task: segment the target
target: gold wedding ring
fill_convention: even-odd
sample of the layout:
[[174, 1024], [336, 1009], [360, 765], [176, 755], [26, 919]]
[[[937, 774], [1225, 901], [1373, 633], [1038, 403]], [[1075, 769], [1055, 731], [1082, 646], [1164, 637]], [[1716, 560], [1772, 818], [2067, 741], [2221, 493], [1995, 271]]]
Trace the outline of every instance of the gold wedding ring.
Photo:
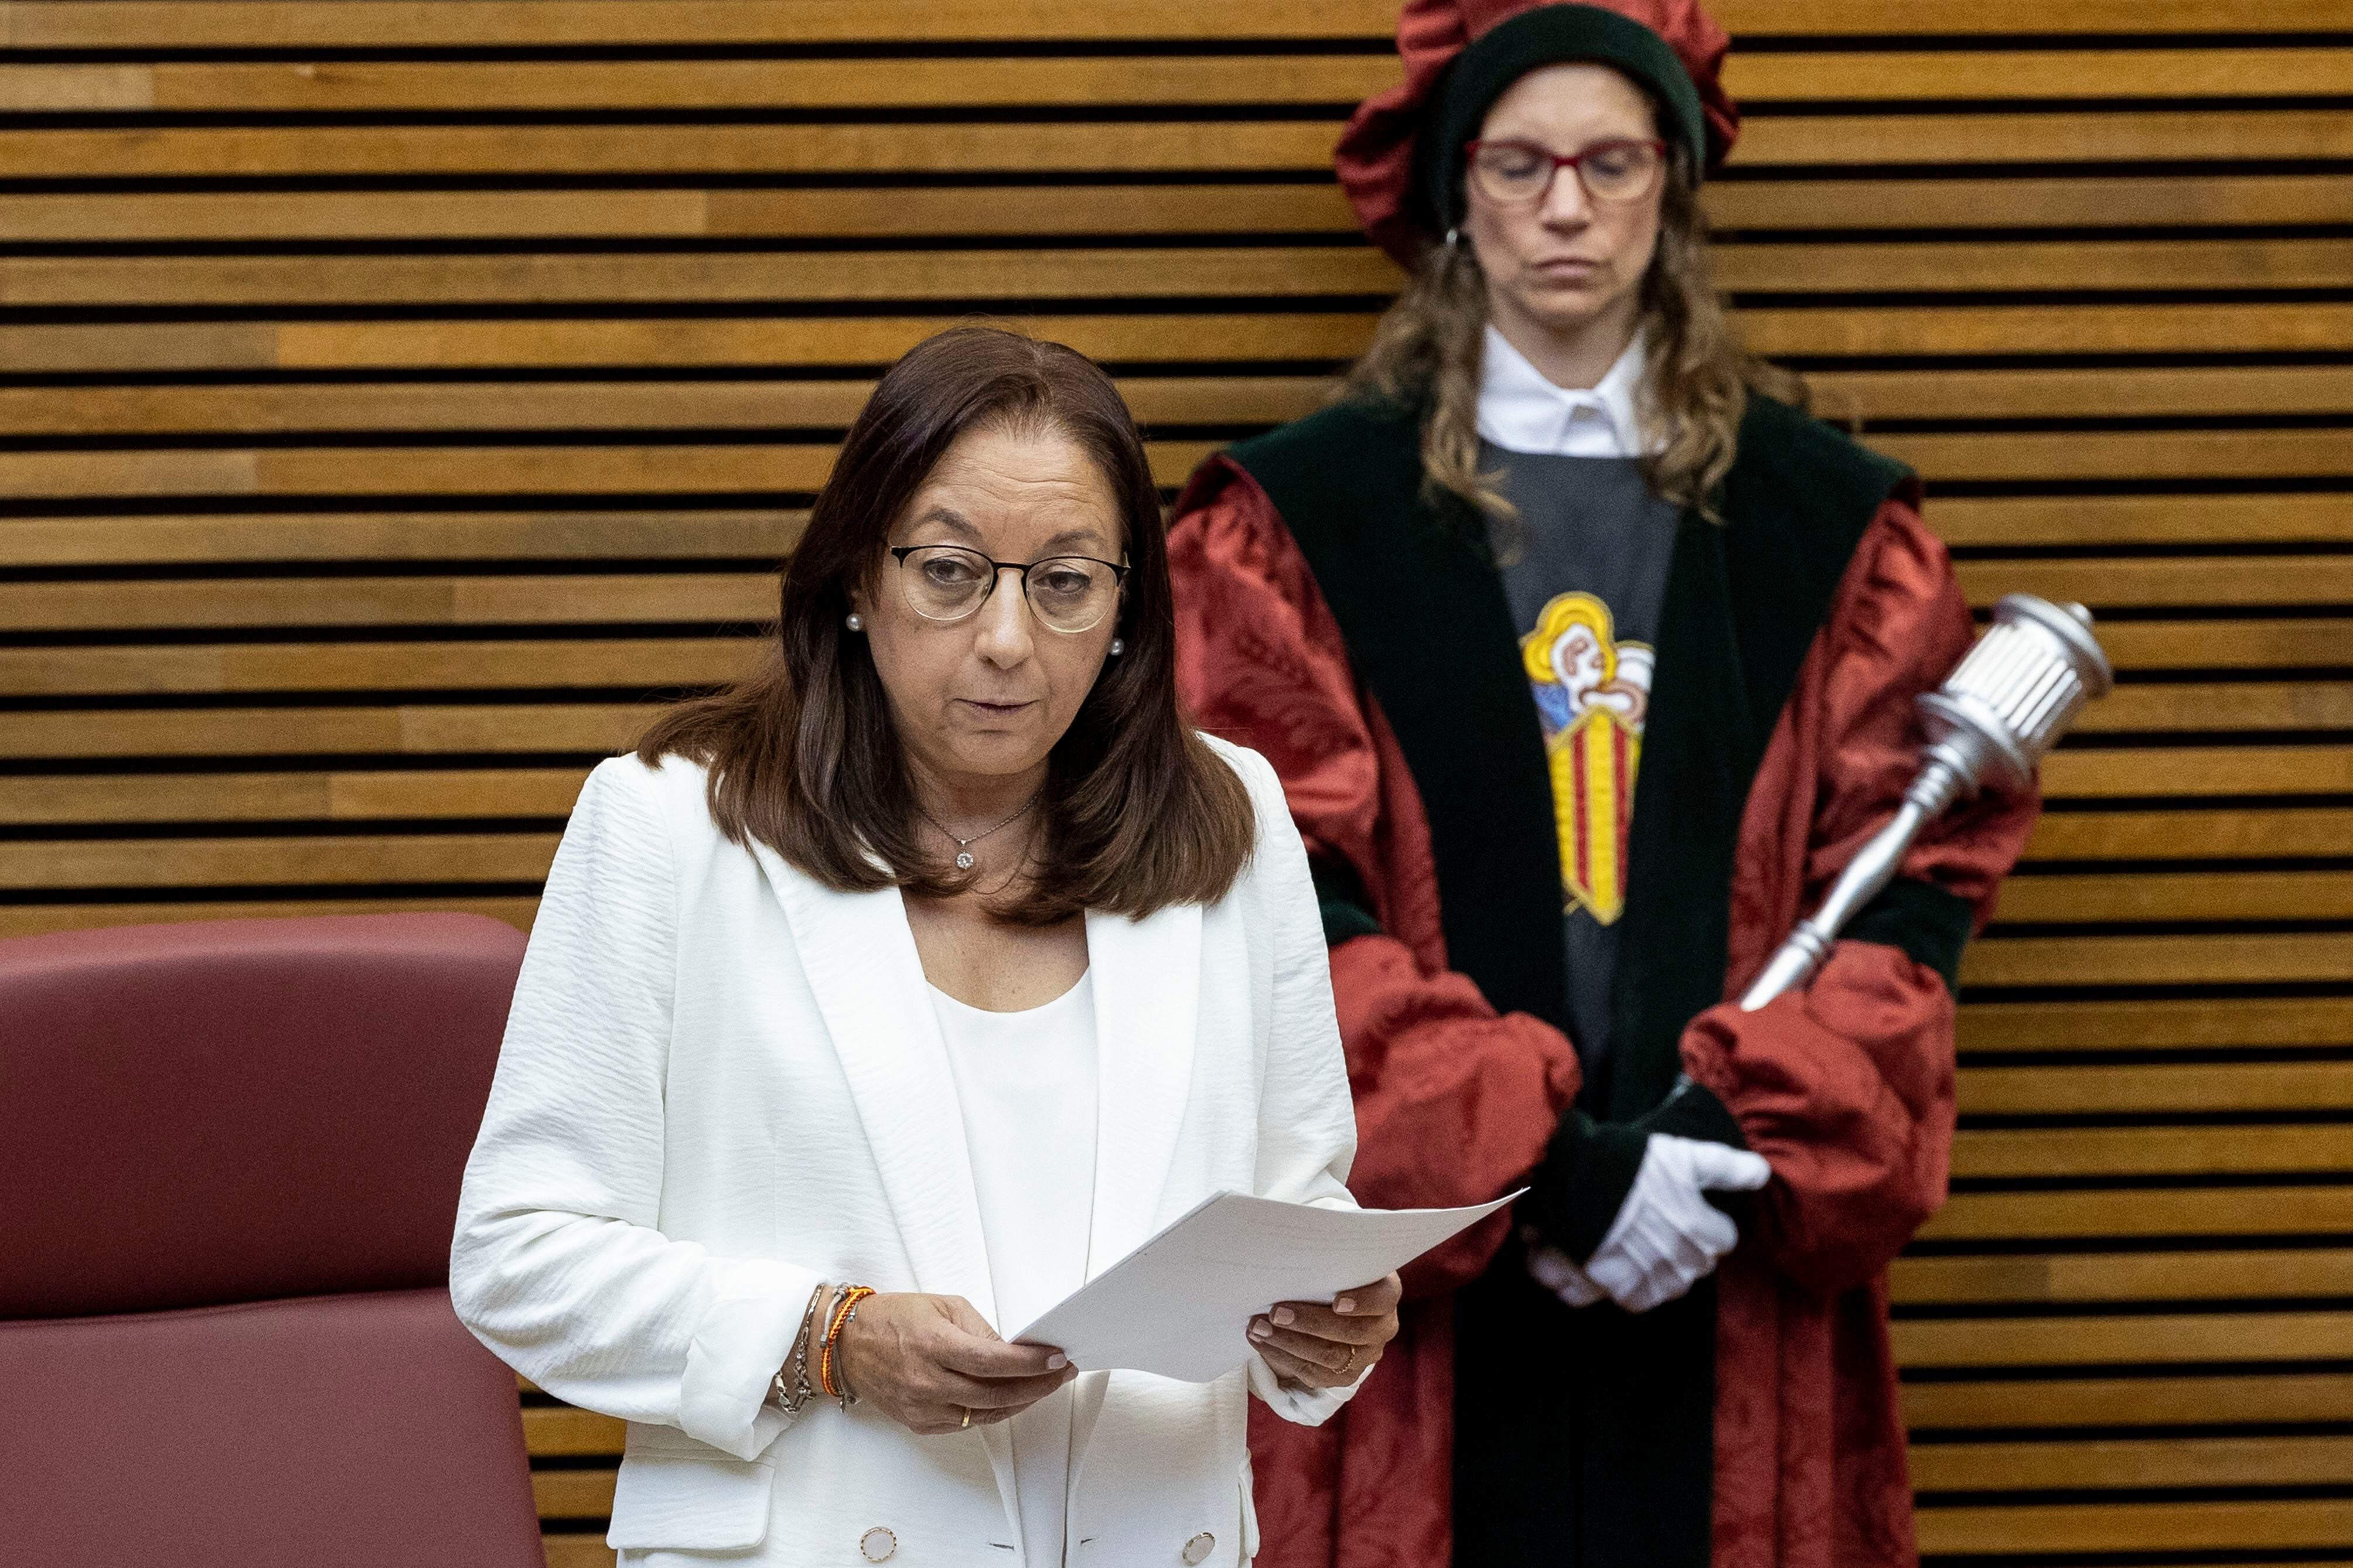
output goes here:
[[963, 1418], [960, 1424], [960, 1430], [967, 1428], [971, 1426], [971, 1416], [972, 1413], [970, 1407], [965, 1407], [963, 1412]]

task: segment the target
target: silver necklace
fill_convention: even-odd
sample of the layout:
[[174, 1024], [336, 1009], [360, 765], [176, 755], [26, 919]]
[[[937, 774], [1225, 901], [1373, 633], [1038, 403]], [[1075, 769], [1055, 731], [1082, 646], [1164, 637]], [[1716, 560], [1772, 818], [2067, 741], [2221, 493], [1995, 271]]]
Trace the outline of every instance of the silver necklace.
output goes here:
[[968, 837], [959, 837], [919, 806], [918, 811], [930, 825], [956, 844], [958, 850], [954, 862], [958, 870], [969, 870], [974, 866], [976, 858], [969, 852], [969, 847], [998, 832], [1028, 814], [1042, 795], [1042, 786], [1016, 812], [994, 826]]

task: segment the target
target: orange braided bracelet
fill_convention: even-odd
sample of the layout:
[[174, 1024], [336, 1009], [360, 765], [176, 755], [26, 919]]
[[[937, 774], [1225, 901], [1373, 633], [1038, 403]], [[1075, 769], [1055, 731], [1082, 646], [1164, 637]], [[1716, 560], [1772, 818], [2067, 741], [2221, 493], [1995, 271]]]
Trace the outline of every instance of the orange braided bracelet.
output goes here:
[[851, 1399], [845, 1385], [837, 1382], [836, 1363], [839, 1336], [859, 1301], [877, 1293], [871, 1287], [846, 1287], [833, 1302], [819, 1357], [818, 1372], [820, 1387], [828, 1397], [840, 1400], [845, 1410]]

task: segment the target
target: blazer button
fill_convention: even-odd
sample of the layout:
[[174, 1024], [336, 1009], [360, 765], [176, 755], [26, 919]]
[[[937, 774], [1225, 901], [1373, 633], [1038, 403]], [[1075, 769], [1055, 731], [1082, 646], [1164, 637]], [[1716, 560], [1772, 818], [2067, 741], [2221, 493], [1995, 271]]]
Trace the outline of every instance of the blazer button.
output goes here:
[[1182, 1561], [1191, 1568], [1196, 1568], [1208, 1557], [1216, 1545], [1215, 1536], [1207, 1531], [1197, 1534], [1187, 1542], [1182, 1552]]
[[896, 1553], [896, 1535], [888, 1528], [877, 1526], [869, 1530], [860, 1539], [860, 1549], [862, 1556], [869, 1562], [879, 1563], [888, 1561]]

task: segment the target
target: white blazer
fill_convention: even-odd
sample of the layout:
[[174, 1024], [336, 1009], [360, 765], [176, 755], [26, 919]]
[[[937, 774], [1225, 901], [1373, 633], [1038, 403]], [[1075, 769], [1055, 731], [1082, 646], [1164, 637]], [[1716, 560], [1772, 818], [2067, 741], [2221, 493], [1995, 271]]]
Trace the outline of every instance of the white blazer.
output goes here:
[[[920, 1438], [863, 1406], [846, 1415], [821, 1399], [791, 1422], [770, 1396], [813, 1289], [824, 1279], [964, 1297], [997, 1323], [978, 1207], [949, 1066], [899, 891], [843, 894], [717, 832], [706, 808], [704, 770], [673, 758], [656, 770], [620, 757], [591, 773], [557, 853], [521, 974], [485, 1121], [467, 1170], [449, 1274], [458, 1315], [501, 1358], [559, 1398], [629, 1422], [608, 1541], [632, 1564], [708, 1563], [710, 1551], [754, 1564], [896, 1563], [1008, 1568], [1023, 1563], [1006, 1426]], [[1221, 1190], [1345, 1205], [1355, 1129], [1316, 899], [1278, 780], [1257, 753], [1213, 742], [1248, 784], [1259, 824], [1253, 861], [1219, 904], [1168, 908], [1141, 921], [1089, 914], [1086, 923], [1101, 1053], [1097, 1171], [1088, 1257], [1096, 1273], [1203, 1198]], [[1247, 1386], [1291, 1421], [1321, 1423], [1354, 1391], [1290, 1393], [1254, 1354], [1243, 1370], [1203, 1386], [1126, 1372], [1083, 1373], [1075, 1391], [1068, 1557], [1072, 1568], [1247, 1562], [1256, 1548], [1245, 1436]]]

